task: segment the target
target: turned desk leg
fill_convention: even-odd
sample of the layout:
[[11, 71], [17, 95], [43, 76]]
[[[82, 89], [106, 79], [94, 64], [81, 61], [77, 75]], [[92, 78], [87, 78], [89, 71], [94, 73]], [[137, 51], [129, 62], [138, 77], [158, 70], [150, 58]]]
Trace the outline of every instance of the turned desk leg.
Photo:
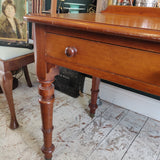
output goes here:
[[11, 115], [10, 127], [11, 129], [15, 129], [19, 127], [19, 125], [17, 121], [15, 111], [13, 99], [12, 89], [13, 81], [12, 73], [9, 71], [7, 72], [0, 72], [0, 84], [2, 88], [4, 94], [5, 94], [9, 107]]
[[47, 160], [51, 160], [52, 156], [52, 152], [54, 151], [55, 147], [52, 143], [52, 135], [53, 127], [52, 123], [53, 115], [53, 111], [54, 93], [54, 87], [51, 80], [46, 82], [39, 82], [42, 84], [39, 87], [39, 94], [41, 95], [41, 99], [39, 100], [41, 107], [42, 125], [42, 130], [44, 137], [44, 144], [42, 148], [42, 151], [45, 155], [45, 159]]
[[93, 117], [97, 108], [98, 108], [97, 103], [97, 99], [99, 90], [100, 78], [96, 77], [92, 77], [92, 82], [91, 97], [91, 103], [89, 105], [90, 111], [90, 115]]

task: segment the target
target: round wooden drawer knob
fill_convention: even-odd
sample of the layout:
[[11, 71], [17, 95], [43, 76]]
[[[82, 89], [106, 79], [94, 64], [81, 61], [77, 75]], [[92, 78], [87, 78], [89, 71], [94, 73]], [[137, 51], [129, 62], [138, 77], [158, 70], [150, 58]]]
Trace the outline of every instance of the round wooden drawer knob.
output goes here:
[[65, 55], [68, 57], [73, 57], [75, 54], [76, 56], [77, 50], [75, 47], [66, 47], [65, 51]]

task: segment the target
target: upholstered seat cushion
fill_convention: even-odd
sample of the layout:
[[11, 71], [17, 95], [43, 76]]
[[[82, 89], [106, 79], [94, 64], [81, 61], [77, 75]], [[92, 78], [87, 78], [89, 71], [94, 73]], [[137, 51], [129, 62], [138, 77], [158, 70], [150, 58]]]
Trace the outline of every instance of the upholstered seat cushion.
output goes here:
[[14, 47], [0, 46], [0, 59], [4, 60], [8, 60], [14, 58], [24, 55], [28, 54], [33, 52], [33, 49], [22, 48]]

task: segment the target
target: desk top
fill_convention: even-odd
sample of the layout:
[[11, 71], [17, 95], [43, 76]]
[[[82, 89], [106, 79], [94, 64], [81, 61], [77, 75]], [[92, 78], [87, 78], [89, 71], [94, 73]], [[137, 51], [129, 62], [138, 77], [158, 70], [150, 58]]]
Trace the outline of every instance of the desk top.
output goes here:
[[[110, 6], [104, 13], [88, 14], [90, 13], [82, 14], [59, 14], [53, 17], [49, 15], [36, 14], [25, 16], [25, 19], [36, 24], [35, 28], [37, 32], [36, 37], [37, 42], [35, 44], [37, 49], [38, 73], [39, 79], [45, 79], [46, 73], [40, 70], [44, 71], [46, 61], [50, 64], [54, 63], [59, 66], [67, 67], [67, 68], [88, 74], [120, 84], [160, 96], [160, 76], [159, 72], [160, 64], [160, 22], [160, 8], [130, 7]], [[64, 53], [65, 49], [73, 45], [79, 53], [75, 56], [68, 58]], [[44, 66], [41, 66], [43, 62]]]
[[[160, 8], [130, 7], [122, 6], [124, 7], [116, 6], [111, 6], [103, 13], [94, 13], [88, 14], [90, 13], [70, 14], [58, 14], [54, 17], [50, 17], [52, 16], [46, 14], [44, 15], [40, 14], [28, 15], [23, 18], [25, 19], [32, 22], [55, 26], [64, 27], [81, 30], [85, 30], [90, 31], [97, 32], [105, 34], [111, 34], [130, 37], [150, 40], [155, 41], [160, 41]], [[117, 12], [119, 8], [123, 8], [121, 12]], [[125, 8], [126, 12], [122, 12]], [[113, 8], [115, 8], [114, 12]], [[133, 12], [131, 11], [134, 10]], [[151, 14], [148, 13], [150, 12]]]

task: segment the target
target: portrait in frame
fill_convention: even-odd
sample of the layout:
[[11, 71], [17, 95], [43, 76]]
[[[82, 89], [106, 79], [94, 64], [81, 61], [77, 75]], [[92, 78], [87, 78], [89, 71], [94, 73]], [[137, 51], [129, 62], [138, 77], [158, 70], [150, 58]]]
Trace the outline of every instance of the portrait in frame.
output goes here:
[[27, 33], [27, 24], [23, 19], [23, 17], [26, 13], [26, 0], [0, 0], [0, 45], [22, 45], [26, 43], [27, 43], [28, 38]]

